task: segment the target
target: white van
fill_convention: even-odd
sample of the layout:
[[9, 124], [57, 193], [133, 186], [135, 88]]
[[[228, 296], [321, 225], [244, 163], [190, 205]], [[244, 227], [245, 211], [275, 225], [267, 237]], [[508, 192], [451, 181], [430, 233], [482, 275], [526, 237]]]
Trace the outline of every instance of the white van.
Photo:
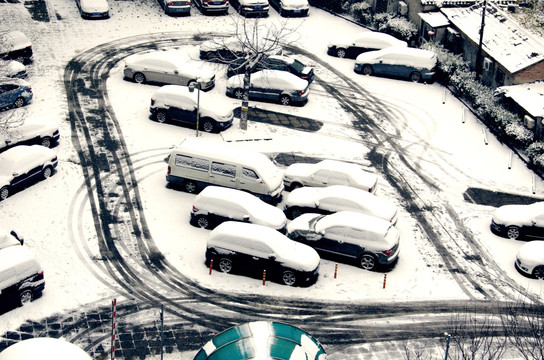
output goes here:
[[263, 154], [242, 149], [231, 144], [212, 142], [196, 138], [186, 139], [179, 145], [173, 148], [168, 159], [168, 168], [166, 178], [168, 183], [182, 186], [184, 190], [190, 193], [196, 193], [209, 185], [223, 186], [251, 192], [266, 202], [275, 202], [280, 200], [284, 186], [281, 172], [272, 161]]
[[21, 306], [31, 301], [40, 296], [45, 286], [44, 273], [33, 252], [27, 246], [11, 246], [0, 250], [0, 304], [14, 304], [17, 306]]

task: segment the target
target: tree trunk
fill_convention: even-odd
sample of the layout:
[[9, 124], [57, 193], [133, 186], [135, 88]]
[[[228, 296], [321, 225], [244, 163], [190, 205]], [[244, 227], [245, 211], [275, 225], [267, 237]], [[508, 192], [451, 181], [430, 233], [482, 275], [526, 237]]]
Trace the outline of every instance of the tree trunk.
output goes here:
[[248, 113], [249, 107], [248, 101], [249, 97], [250, 79], [250, 73], [249, 68], [246, 68], [246, 70], [244, 74], [243, 89], [243, 96], [241, 109], [240, 124], [240, 129], [245, 130], [247, 130]]

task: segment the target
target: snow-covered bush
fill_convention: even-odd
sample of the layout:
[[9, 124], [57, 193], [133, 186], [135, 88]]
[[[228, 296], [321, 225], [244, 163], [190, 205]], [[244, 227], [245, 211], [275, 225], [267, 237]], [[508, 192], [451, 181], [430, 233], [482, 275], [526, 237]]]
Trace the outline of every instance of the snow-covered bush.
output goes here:
[[458, 54], [452, 54], [449, 50], [445, 49], [442, 45], [435, 42], [427, 42], [422, 45], [422, 48], [428, 50], [432, 51], [437, 54], [437, 79], [443, 83], [448, 84], [450, 80], [450, 77], [454, 74], [455, 70], [459, 69], [468, 70], [469, 69], [469, 65], [467, 61], [463, 59], [462, 55]]
[[373, 19], [372, 14], [372, 6], [368, 2], [364, 1], [362, 2], [358, 2], [351, 5], [350, 9], [350, 13], [356, 21], [365, 25], [370, 25]]
[[390, 13], [379, 13], [374, 16], [375, 27], [378, 31], [382, 32], [387, 33], [397, 38], [404, 40], [408, 42], [416, 37], [418, 30], [415, 24], [403, 17]]
[[532, 164], [536, 166], [540, 169], [544, 169], [544, 142], [540, 141], [538, 141], [529, 145], [527, 149], [527, 154]]

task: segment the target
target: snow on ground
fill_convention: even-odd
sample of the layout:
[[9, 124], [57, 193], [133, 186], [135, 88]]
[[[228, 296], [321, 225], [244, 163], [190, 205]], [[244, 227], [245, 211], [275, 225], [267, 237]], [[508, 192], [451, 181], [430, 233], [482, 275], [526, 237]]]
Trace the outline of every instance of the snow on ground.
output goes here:
[[[0, 334], [15, 329], [27, 319], [38, 320], [49, 315], [97, 302], [104, 305], [115, 296], [110, 284], [100, 282], [85, 264], [84, 253], [74, 238], [83, 236], [89, 249], [96, 247], [93, 221], [86, 199], [87, 194], [77, 156], [71, 144], [63, 75], [65, 64], [79, 53], [107, 41], [134, 35], [168, 31], [203, 32], [230, 29], [232, 18], [202, 16], [194, 9], [190, 18], [171, 18], [163, 15], [157, 3], [112, 2], [112, 19], [104, 21], [84, 21], [79, 18], [75, 4], [67, 0], [53, 0], [49, 4], [62, 19], [51, 23], [35, 23], [21, 4], [0, 4], [1, 24], [23, 24], [34, 44], [35, 62], [30, 71], [34, 95], [34, 102], [22, 110], [30, 116], [58, 122], [61, 129], [61, 143], [56, 148], [60, 163], [56, 174], [0, 203], [1, 227], [17, 229], [25, 235], [26, 245], [36, 252], [45, 269], [46, 287], [43, 297], [25, 307], [0, 315]], [[157, 87], [123, 81], [121, 61], [112, 71], [107, 83], [109, 95], [135, 165], [147, 221], [154, 240], [167, 259], [182, 272], [204, 285], [224, 291], [243, 292], [251, 291], [256, 294], [354, 302], [435, 299], [465, 299], [464, 295], [446, 271], [426, 265], [422, 257], [440, 260], [422, 236], [414, 219], [401, 209], [398, 227], [401, 234], [401, 251], [398, 264], [387, 276], [387, 287], [383, 289], [383, 273], [370, 272], [339, 263], [338, 278], [334, 278], [334, 263], [323, 259], [318, 282], [310, 288], [292, 288], [273, 283], [263, 284], [258, 280], [215, 272], [210, 276], [203, 262], [207, 230], [191, 227], [188, 222], [193, 195], [165, 188], [166, 158], [169, 147], [195, 135], [195, 130], [149, 121], [149, 99]], [[449, 201], [469, 228], [511, 278], [523, 287], [542, 295], [544, 283], [521, 276], [513, 267], [516, 251], [522, 242], [499, 238], [490, 233], [489, 224], [492, 207], [474, 205], [463, 200], [462, 193], [469, 185], [530, 195], [533, 175], [517, 157], [513, 157], [512, 169], [507, 169], [510, 151], [488, 134], [489, 145], [484, 145], [484, 128], [467, 110], [463, 119], [463, 106], [438, 84], [427, 85], [387, 79], [361, 76], [353, 73], [353, 60], [332, 58], [326, 55], [327, 39], [350, 32], [362, 31], [359, 27], [313, 8], [309, 18], [286, 20], [289, 24], [300, 27], [298, 43], [355, 80], [390, 107], [396, 118], [394, 126], [384, 122], [384, 129], [402, 141], [410, 155], [420, 157], [419, 165], [427, 174], [440, 183]], [[240, 131], [237, 119], [231, 128], [220, 134], [200, 134], [204, 138], [211, 141], [232, 141], [251, 138], [272, 140], [236, 142], [237, 146], [270, 154], [288, 152], [368, 163], [364, 158], [369, 149], [360, 136], [347, 127], [338, 127], [354, 120], [315, 83], [307, 106], [286, 108], [275, 104], [250, 102], [260, 108], [291, 113], [326, 121], [324, 128], [316, 134], [251, 122], [247, 131]], [[390, 185], [381, 177], [378, 195], [402, 203]], [[219, 68], [217, 86], [209, 93], [224, 96], [225, 77]], [[176, 44], [179, 51], [197, 57], [197, 46]], [[536, 195], [542, 196], [544, 184], [537, 178]], [[284, 21], [272, 10], [269, 22]], [[240, 102], [224, 97], [234, 109]], [[331, 74], [318, 72], [318, 76], [326, 78]]]

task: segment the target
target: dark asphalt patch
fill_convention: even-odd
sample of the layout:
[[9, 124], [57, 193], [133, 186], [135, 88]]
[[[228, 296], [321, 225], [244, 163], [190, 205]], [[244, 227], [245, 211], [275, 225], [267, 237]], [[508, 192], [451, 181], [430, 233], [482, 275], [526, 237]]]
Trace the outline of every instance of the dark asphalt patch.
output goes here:
[[498, 207], [503, 205], [518, 204], [524, 205], [525, 204], [529, 204], [540, 201], [544, 201], [544, 199], [536, 197], [508, 193], [477, 188], [468, 188], [463, 195], [464, 199], [475, 204]]
[[25, 7], [29, 12], [33, 20], [39, 21], [42, 22], [49, 22], [50, 20], [46, 5], [46, 2], [42, 0], [38, 0], [36, 1], [25, 1], [24, 4]]
[[[289, 128], [304, 131], [315, 132], [321, 129], [323, 125], [322, 122], [311, 119], [288, 114], [279, 113], [256, 108], [250, 107], [248, 113], [248, 120], [256, 122], [265, 123]], [[241, 107], [234, 108], [234, 115], [239, 118], [241, 113]]]

